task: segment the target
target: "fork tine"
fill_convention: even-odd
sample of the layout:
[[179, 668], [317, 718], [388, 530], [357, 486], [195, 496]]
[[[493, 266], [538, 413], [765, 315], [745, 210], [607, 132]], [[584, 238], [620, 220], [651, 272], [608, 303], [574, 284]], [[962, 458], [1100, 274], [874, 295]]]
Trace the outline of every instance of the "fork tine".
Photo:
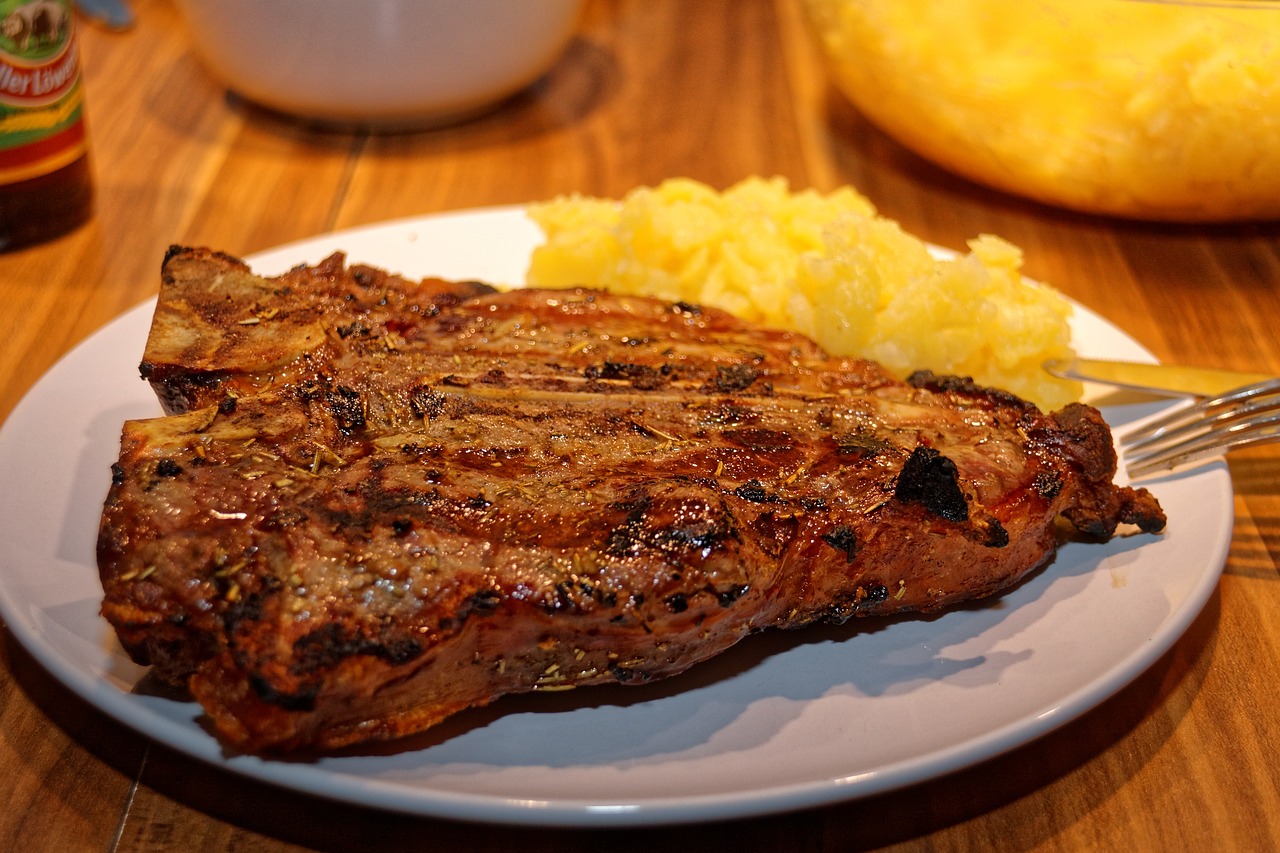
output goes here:
[[1229, 449], [1246, 445], [1280, 441], [1280, 377], [1242, 387], [1173, 411], [1119, 436], [1129, 478], [1138, 479], [1212, 457], [1220, 457]]
[[1265, 416], [1246, 419], [1233, 418], [1214, 424], [1201, 424], [1203, 429], [1191, 431], [1189, 435], [1181, 435], [1170, 441], [1153, 442], [1135, 452], [1126, 450], [1126, 472], [1132, 480], [1203, 459], [1222, 456], [1227, 450], [1238, 447], [1280, 441], [1280, 410], [1267, 412]]
[[1242, 410], [1250, 410], [1266, 405], [1265, 398], [1280, 394], [1280, 378], [1274, 378], [1235, 389], [1215, 397], [1204, 399], [1191, 406], [1178, 408], [1166, 415], [1148, 422], [1142, 426], [1127, 433], [1122, 437], [1122, 442], [1129, 446], [1137, 446], [1164, 435], [1188, 422], [1198, 423], [1206, 413], [1222, 408], [1240, 405]]
[[1121, 445], [1133, 454], [1147, 449], [1170, 445], [1180, 440], [1189, 440], [1196, 434], [1223, 427], [1248, 415], [1258, 409], [1254, 408], [1225, 409], [1215, 412], [1210, 409], [1200, 410], [1196, 406], [1175, 418], [1169, 418], [1167, 423], [1154, 430], [1138, 430], [1121, 436]]

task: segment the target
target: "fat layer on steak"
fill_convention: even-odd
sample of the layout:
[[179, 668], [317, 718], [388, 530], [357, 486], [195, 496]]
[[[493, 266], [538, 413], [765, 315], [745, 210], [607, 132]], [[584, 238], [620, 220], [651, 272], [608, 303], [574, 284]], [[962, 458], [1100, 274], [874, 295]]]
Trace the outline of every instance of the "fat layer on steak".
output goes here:
[[1109, 431], [1096, 410], [1076, 404], [1049, 415], [1011, 395], [925, 372], [899, 382], [871, 361], [830, 357], [802, 335], [750, 326], [714, 309], [583, 290], [498, 292], [478, 283], [408, 280], [334, 257], [276, 278], [257, 277], [242, 261], [210, 250], [174, 247], [163, 262], [162, 287], [142, 366], [169, 415], [126, 422], [97, 546], [106, 616], [131, 656], [168, 682], [187, 685], [227, 744], [252, 752], [333, 747], [419, 732], [454, 713], [510, 693], [618, 682], [636, 684], [678, 673], [760, 629], [943, 607], [1004, 589], [1050, 559], [1062, 537], [1060, 518], [1092, 538], [1110, 537], [1121, 523], [1159, 531], [1165, 520], [1152, 495], [1113, 484], [1116, 462]]

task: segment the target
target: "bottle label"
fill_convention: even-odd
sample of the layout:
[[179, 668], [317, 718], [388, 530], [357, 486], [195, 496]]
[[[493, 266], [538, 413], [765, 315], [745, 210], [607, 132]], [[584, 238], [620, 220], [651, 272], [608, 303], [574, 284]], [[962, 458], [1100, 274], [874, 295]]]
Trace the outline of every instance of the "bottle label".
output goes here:
[[68, 165], [84, 154], [87, 146], [83, 123], [83, 98], [71, 0], [0, 0], [0, 185], [36, 178]]

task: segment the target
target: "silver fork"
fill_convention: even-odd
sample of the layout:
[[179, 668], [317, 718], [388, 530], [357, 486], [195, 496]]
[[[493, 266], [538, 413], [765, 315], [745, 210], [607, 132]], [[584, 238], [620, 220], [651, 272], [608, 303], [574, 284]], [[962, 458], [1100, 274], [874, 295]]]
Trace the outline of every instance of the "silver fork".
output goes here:
[[1272, 378], [1201, 400], [1193, 405], [1178, 408], [1168, 414], [1120, 435], [1120, 445], [1130, 479], [1147, 477], [1193, 463], [1222, 456], [1232, 448], [1280, 441], [1280, 378]]

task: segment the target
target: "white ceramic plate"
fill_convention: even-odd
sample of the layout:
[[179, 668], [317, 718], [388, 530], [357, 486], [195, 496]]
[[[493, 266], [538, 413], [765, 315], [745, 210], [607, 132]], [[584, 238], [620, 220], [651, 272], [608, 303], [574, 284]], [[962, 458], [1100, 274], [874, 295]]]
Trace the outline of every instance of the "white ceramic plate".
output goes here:
[[[96, 528], [123, 419], [160, 413], [137, 369], [153, 305], [147, 303], [120, 317], [71, 352], [32, 389], [0, 432], [0, 613], [15, 636], [54, 675], [100, 710], [177, 750], [236, 772], [312, 794], [402, 812], [503, 823], [588, 826], [658, 824], [762, 814], [865, 796], [938, 776], [1019, 746], [1087, 711], [1129, 683], [1174, 643], [1201, 609], [1217, 582], [1231, 535], [1233, 502], [1229, 475], [1221, 464], [1153, 484], [1171, 520], [1166, 535], [1121, 537], [1106, 545], [1067, 545], [1052, 564], [998, 599], [936, 616], [759, 635], [684, 676], [642, 688], [605, 687], [560, 694], [516, 697], [460, 715], [410, 743], [301, 763], [227, 754], [199, 723], [199, 706], [131, 691], [145, 672], [127, 659], [97, 612], [101, 593], [94, 560]], [[410, 220], [334, 234], [250, 258], [258, 272], [273, 274], [343, 248], [350, 258], [416, 276], [435, 274], [517, 284], [540, 234], [519, 209], [507, 208]], [[1096, 315], [1080, 310], [1073, 332], [1085, 355], [1148, 359], [1150, 353]], [[1152, 413], [1149, 407], [1107, 410], [1113, 423]]]

